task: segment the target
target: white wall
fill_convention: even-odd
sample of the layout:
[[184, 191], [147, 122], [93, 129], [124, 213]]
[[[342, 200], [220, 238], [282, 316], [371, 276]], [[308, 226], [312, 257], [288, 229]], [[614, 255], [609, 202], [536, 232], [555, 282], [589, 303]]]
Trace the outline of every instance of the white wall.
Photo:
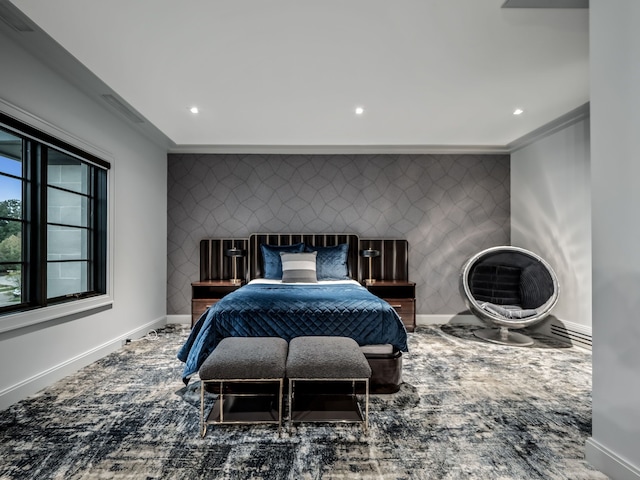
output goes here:
[[511, 240], [512, 244], [535, 252], [547, 261], [557, 274], [560, 287], [560, 294], [558, 302], [552, 313], [562, 324], [574, 327], [578, 325], [590, 331], [592, 324], [591, 299], [591, 210], [589, 118], [581, 119], [512, 153], [511, 158]]
[[640, 189], [638, 185], [640, 178], [640, 28], [640, 2], [636, 0], [590, 0], [590, 37], [592, 213], [593, 237], [593, 434], [587, 443], [587, 460], [613, 479], [640, 479]]
[[60, 134], [75, 137], [80, 148], [88, 146], [94, 150], [105, 152], [112, 165], [109, 178], [111, 185], [110, 213], [112, 230], [111, 258], [112, 270], [112, 308], [60, 318], [0, 334], [0, 409], [5, 407], [120, 346], [123, 338], [144, 334], [153, 327], [164, 324], [166, 317], [166, 222], [167, 183], [166, 148], [155, 144], [128, 126], [126, 122], [104, 108], [96, 101], [80, 91], [49, 68], [0, 31], [0, 109], [9, 114], [16, 114], [36, 124], [51, 124]]

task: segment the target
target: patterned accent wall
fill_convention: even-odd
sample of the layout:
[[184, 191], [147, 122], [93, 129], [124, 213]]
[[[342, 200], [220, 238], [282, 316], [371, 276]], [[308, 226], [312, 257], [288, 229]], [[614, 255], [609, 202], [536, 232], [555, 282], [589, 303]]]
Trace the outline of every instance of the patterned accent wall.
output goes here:
[[168, 159], [168, 314], [190, 314], [191, 282], [199, 280], [199, 241], [204, 238], [245, 238], [254, 232], [350, 232], [365, 238], [406, 238], [409, 244], [409, 279], [416, 282], [417, 314], [453, 314], [466, 310], [458, 290], [458, 271], [469, 256], [486, 247], [510, 243], [510, 161], [507, 155], [271, 155], [169, 154]]

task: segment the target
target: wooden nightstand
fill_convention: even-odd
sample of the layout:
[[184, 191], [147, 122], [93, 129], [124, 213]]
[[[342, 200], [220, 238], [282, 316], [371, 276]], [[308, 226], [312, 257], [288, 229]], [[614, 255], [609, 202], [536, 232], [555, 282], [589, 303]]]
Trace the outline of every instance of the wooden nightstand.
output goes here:
[[243, 284], [235, 284], [230, 280], [212, 280], [208, 281], [199, 281], [191, 283], [192, 289], [192, 314], [191, 327], [195, 324], [204, 311], [212, 305], [228, 294], [239, 288]]
[[395, 308], [404, 324], [408, 332], [414, 332], [416, 324], [415, 313], [415, 282], [396, 280], [377, 280], [373, 282], [365, 280], [364, 285], [370, 292], [388, 302], [391, 306]]

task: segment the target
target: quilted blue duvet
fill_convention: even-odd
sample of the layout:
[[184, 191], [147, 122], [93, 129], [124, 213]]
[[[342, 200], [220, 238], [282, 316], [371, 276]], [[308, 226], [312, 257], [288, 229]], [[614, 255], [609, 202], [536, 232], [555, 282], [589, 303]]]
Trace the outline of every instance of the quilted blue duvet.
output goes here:
[[263, 284], [259, 283], [244, 286], [226, 296], [207, 310], [194, 326], [189, 337], [178, 353], [178, 358], [186, 364], [183, 373], [185, 384], [191, 375], [195, 373], [220, 341], [226, 337], [278, 336], [288, 341], [295, 337], [324, 335], [352, 337], [359, 345], [390, 344], [400, 351], [407, 351], [407, 334], [402, 322], [393, 307], [357, 284], [321, 284], [315, 285], [303, 284]]

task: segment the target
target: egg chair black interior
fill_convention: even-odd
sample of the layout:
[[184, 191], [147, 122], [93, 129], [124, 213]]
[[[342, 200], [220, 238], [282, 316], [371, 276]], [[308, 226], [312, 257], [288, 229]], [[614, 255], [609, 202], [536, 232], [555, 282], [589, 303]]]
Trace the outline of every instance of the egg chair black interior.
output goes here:
[[533, 339], [526, 335], [508, 330], [519, 329], [534, 325], [547, 317], [557, 302], [559, 290], [556, 274], [547, 262], [534, 253], [518, 247], [508, 246], [497, 246], [482, 251], [471, 257], [463, 266], [460, 276], [460, 292], [467, 306], [472, 313], [493, 328], [476, 330], [474, 334], [478, 337], [491, 342], [508, 345], [525, 346], [533, 344]]

